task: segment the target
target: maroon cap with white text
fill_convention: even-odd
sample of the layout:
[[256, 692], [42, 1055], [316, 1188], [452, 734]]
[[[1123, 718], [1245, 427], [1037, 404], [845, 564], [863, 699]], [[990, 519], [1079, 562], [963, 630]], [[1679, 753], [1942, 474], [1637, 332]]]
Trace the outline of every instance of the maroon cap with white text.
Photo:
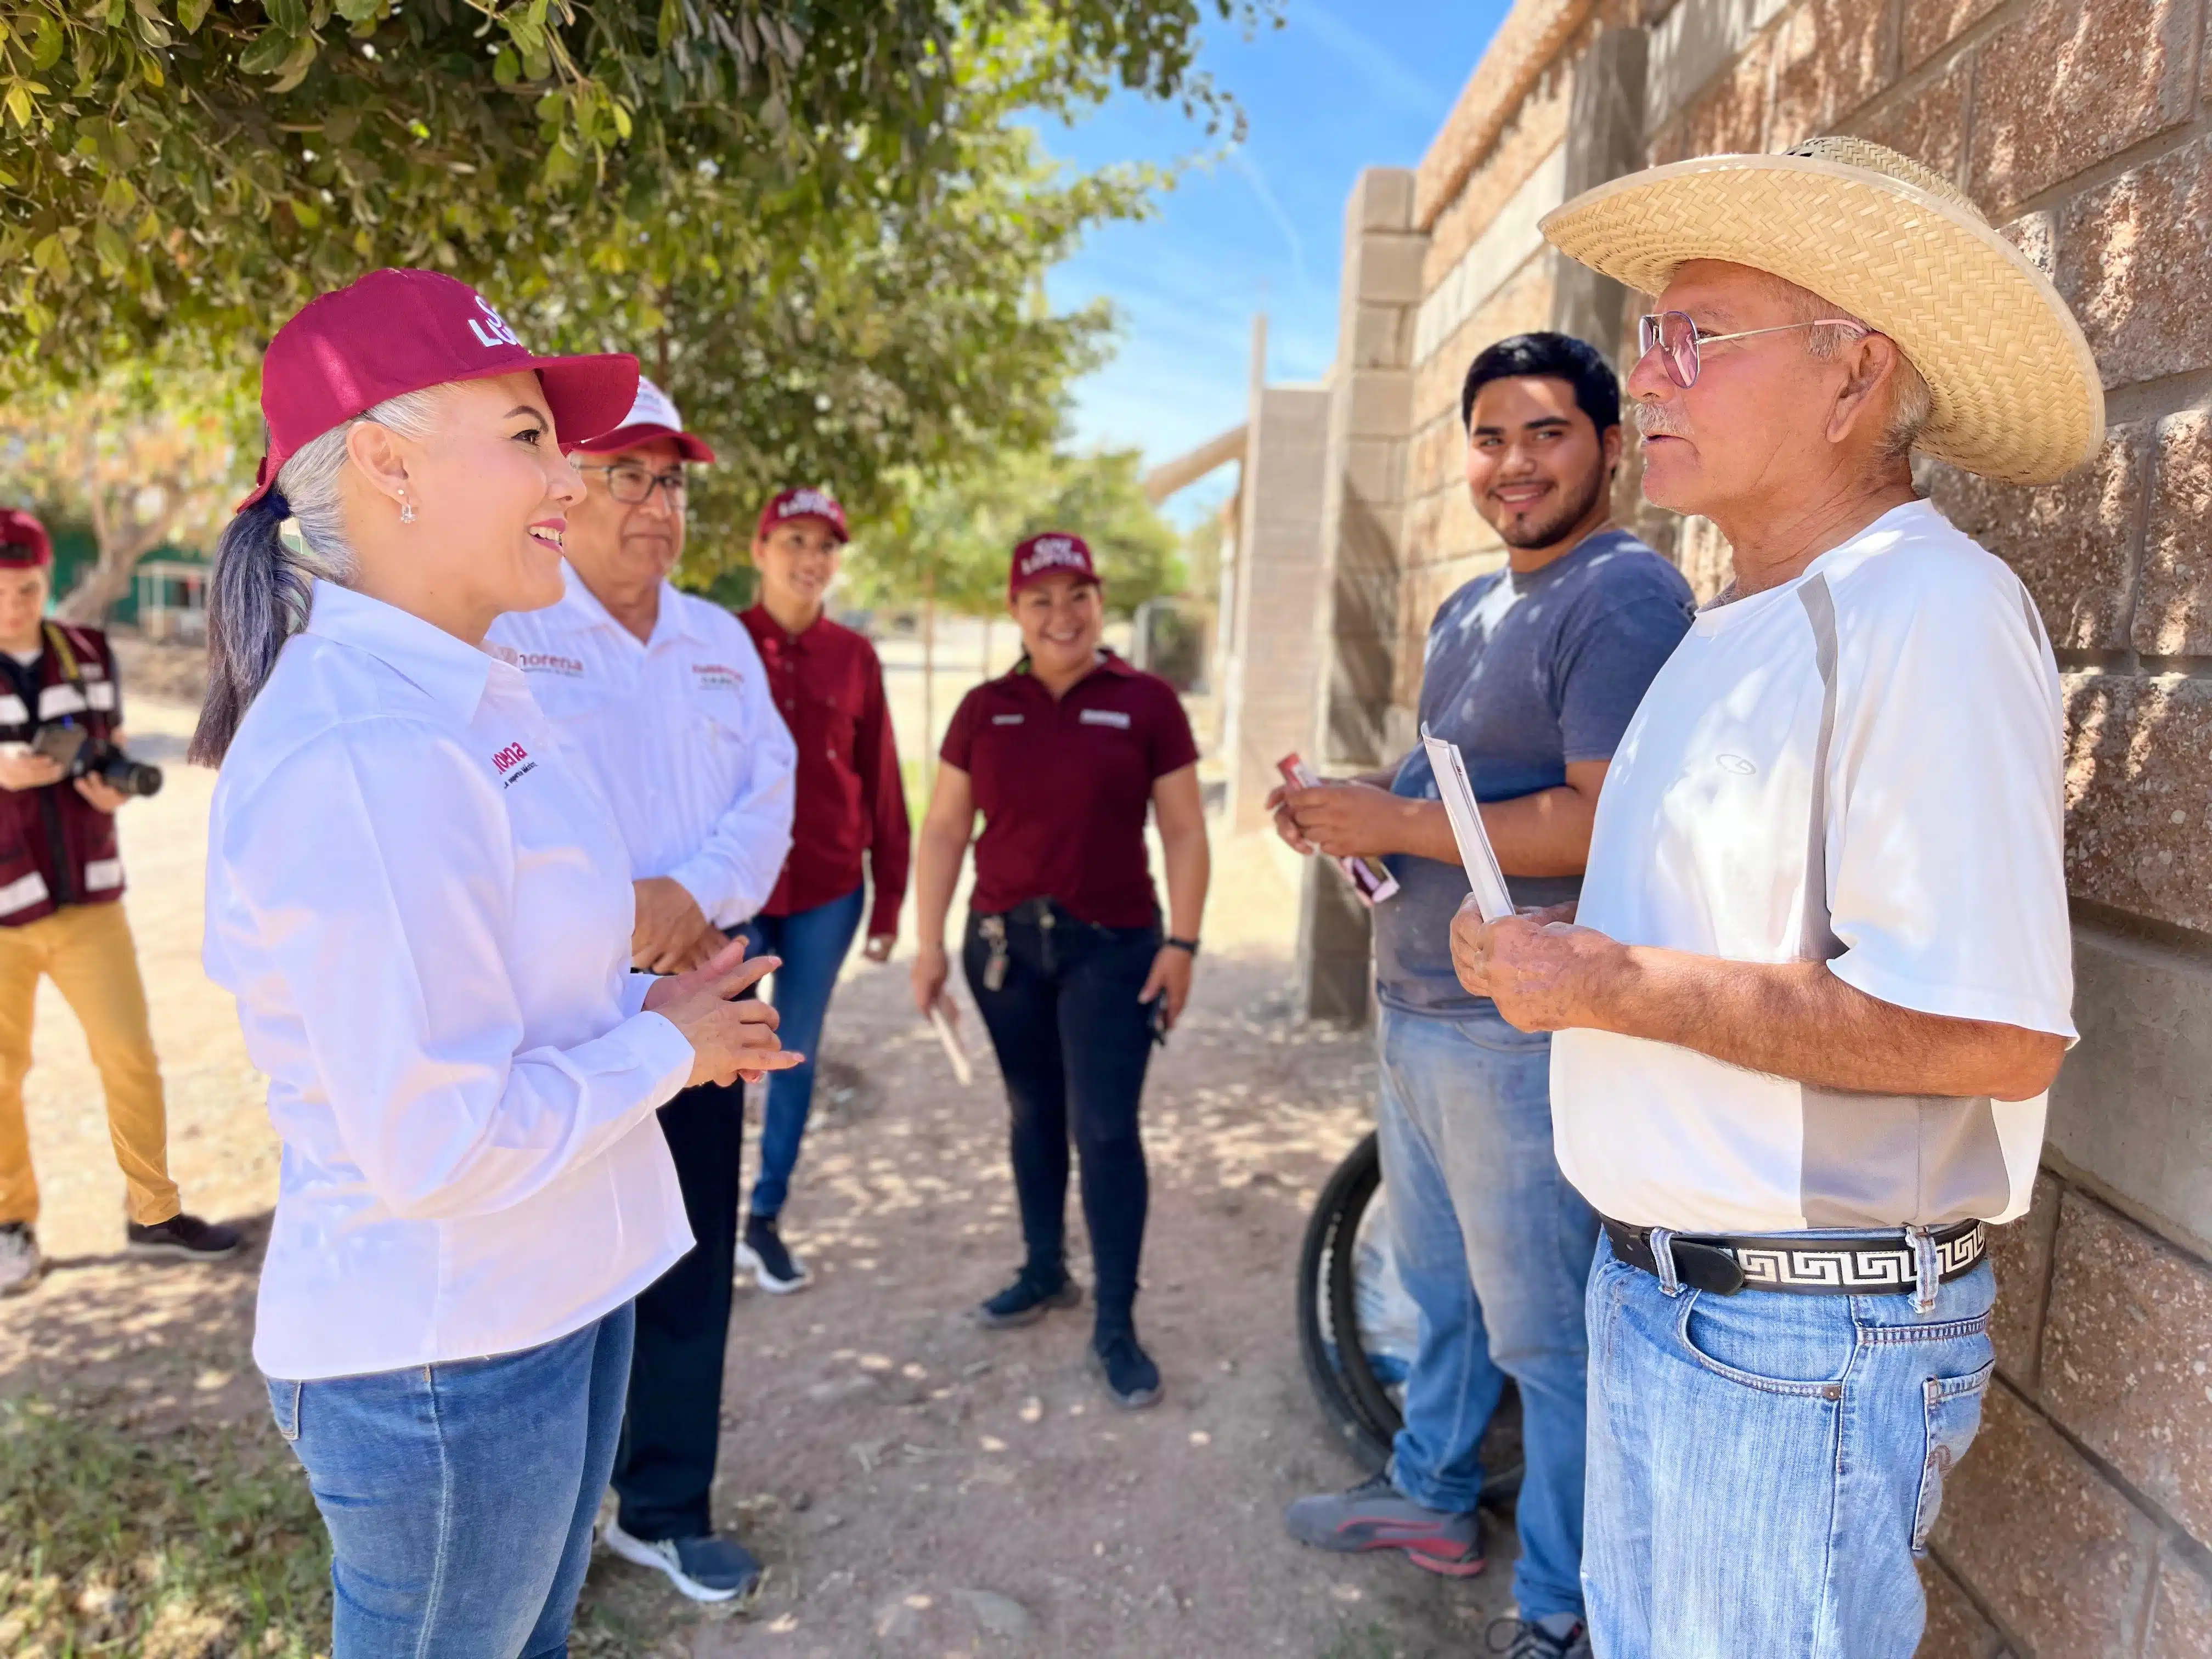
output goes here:
[[757, 528], [757, 538], [764, 539], [777, 525], [787, 520], [809, 517], [817, 519], [830, 526], [841, 544], [850, 540], [846, 516], [840, 503], [826, 490], [811, 488], [799, 488], [782, 490], [763, 508]]
[[441, 385], [520, 372], [538, 374], [560, 441], [569, 445], [597, 437], [620, 423], [632, 405], [639, 380], [637, 359], [626, 354], [541, 358], [530, 353], [493, 307], [468, 285], [437, 271], [383, 268], [311, 301], [278, 331], [264, 356], [261, 403], [267, 427], [267, 446], [253, 491], [237, 505], [240, 512], [270, 493], [284, 463], [309, 442], [391, 398]]
[[1065, 572], [1092, 583], [1100, 582], [1088, 544], [1079, 537], [1068, 532], [1044, 532], [1024, 541], [1014, 549], [1008, 582], [1009, 599], [1025, 587], [1052, 574]]

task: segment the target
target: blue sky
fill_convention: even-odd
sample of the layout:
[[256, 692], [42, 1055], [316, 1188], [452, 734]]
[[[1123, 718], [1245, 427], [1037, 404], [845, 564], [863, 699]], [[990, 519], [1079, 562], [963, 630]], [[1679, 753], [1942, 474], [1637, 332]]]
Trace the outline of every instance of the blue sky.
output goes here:
[[[1075, 387], [1074, 434], [1079, 446], [1139, 447], [1152, 463], [1175, 455], [1244, 418], [1251, 316], [1263, 307], [1270, 314], [1268, 377], [1278, 383], [1322, 378], [1334, 354], [1344, 207], [1363, 167], [1417, 163], [1507, 9], [1508, 0], [1287, 0], [1285, 25], [1247, 41], [1235, 28], [1215, 24], [1200, 63], [1243, 106], [1249, 131], [1242, 147], [1192, 168], [1148, 222], [1103, 228], [1048, 280], [1053, 303], [1069, 307], [1103, 295], [1115, 303], [1122, 326], [1115, 360]], [[1124, 96], [1076, 127], [1047, 126], [1043, 142], [1054, 155], [1085, 169], [1122, 160], [1168, 161], [1224, 148], [1176, 109]], [[1186, 524], [1226, 494], [1225, 474], [1170, 502], [1171, 516]]]

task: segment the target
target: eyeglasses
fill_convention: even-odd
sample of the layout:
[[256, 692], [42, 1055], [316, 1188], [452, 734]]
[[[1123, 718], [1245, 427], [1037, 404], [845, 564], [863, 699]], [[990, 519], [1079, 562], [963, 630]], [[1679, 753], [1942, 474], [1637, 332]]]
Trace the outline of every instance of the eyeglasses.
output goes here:
[[667, 503], [672, 509], [681, 508], [687, 494], [687, 481], [680, 468], [656, 475], [643, 466], [628, 464], [601, 466], [579, 465], [577, 471], [605, 473], [609, 493], [617, 501], [630, 505], [644, 504], [656, 487], [666, 492]]
[[1641, 315], [1638, 325], [1639, 359], [1657, 349], [1670, 380], [1684, 390], [1694, 386], [1700, 370], [1700, 349], [1702, 346], [1805, 328], [1831, 326], [1847, 329], [1856, 339], [1875, 332], [1866, 325], [1847, 319], [1823, 319], [1724, 334], [1704, 333], [1686, 312], [1670, 311], [1661, 313]]

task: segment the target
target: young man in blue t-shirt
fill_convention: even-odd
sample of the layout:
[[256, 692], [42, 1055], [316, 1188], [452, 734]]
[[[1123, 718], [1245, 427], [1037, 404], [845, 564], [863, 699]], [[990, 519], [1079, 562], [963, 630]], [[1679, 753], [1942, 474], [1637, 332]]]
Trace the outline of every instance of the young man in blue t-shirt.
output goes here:
[[[1477, 1451], [1507, 1374], [1520, 1386], [1527, 1468], [1519, 1500], [1515, 1659], [1587, 1655], [1579, 1582], [1586, 1392], [1583, 1291], [1596, 1237], [1594, 1212], [1561, 1176], [1552, 1149], [1548, 1035], [1522, 1033], [1459, 985], [1450, 958], [1449, 924], [1468, 889], [1429, 763], [1418, 745], [1395, 769], [1272, 796], [1279, 832], [1298, 851], [1382, 857], [1401, 888], [1374, 911], [1381, 1074], [1378, 1129], [1398, 1271], [1420, 1311], [1419, 1346], [1389, 1469], [1350, 1492], [1299, 1499], [1285, 1517], [1294, 1537], [1329, 1550], [1401, 1549], [1431, 1571], [1471, 1577], [1485, 1562], [1474, 1510], [1483, 1477]], [[1614, 749], [1646, 687], [1689, 627], [1693, 599], [1679, 571], [1610, 519], [1611, 482], [1622, 451], [1618, 381], [1588, 343], [1553, 332], [1501, 340], [1475, 357], [1462, 389], [1468, 482], [1475, 507], [1507, 545], [1506, 566], [1469, 580], [1443, 603], [1429, 630], [1419, 714], [1431, 732], [1457, 743], [1516, 904], [1543, 907], [1577, 897], [1600, 790]]]

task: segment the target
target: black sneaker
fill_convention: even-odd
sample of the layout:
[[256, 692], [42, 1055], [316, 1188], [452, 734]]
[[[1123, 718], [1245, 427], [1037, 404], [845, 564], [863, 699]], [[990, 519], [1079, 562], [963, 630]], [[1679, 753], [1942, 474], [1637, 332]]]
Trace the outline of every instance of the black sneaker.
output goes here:
[[22, 1222], [0, 1223], [0, 1297], [28, 1291], [38, 1283], [46, 1267], [31, 1224]]
[[130, 1254], [204, 1261], [222, 1261], [235, 1254], [242, 1243], [239, 1230], [222, 1224], [208, 1223], [182, 1212], [166, 1221], [149, 1225], [128, 1223], [125, 1247]]
[[1062, 1270], [1054, 1278], [1047, 1278], [1025, 1267], [1011, 1285], [977, 1307], [976, 1318], [986, 1328], [1002, 1329], [1026, 1326], [1041, 1319], [1048, 1310], [1074, 1308], [1082, 1303], [1082, 1287]]
[[761, 1583], [764, 1571], [757, 1559], [735, 1541], [710, 1534], [683, 1539], [656, 1540], [641, 1540], [624, 1531], [616, 1519], [607, 1521], [601, 1539], [609, 1549], [626, 1560], [664, 1572], [684, 1596], [696, 1601], [720, 1602], [750, 1595]]
[[1152, 1407], [1160, 1399], [1162, 1391], [1158, 1369], [1141, 1347], [1132, 1328], [1120, 1326], [1097, 1334], [1094, 1338], [1091, 1360], [1117, 1407], [1133, 1410]]
[[1563, 1632], [1556, 1633], [1546, 1626], [1553, 1620], [1540, 1622], [1523, 1620], [1516, 1614], [1492, 1622], [1486, 1634], [1486, 1645], [1490, 1654], [1504, 1656], [1504, 1659], [1592, 1659], [1592, 1650], [1587, 1626], [1577, 1620]]
[[811, 1273], [791, 1254], [780, 1237], [775, 1216], [749, 1216], [744, 1237], [737, 1249], [736, 1260], [738, 1270], [752, 1272], [759, 1286], [773, 1294], [786, 1295], [805, 1289], [811, 1282]]

